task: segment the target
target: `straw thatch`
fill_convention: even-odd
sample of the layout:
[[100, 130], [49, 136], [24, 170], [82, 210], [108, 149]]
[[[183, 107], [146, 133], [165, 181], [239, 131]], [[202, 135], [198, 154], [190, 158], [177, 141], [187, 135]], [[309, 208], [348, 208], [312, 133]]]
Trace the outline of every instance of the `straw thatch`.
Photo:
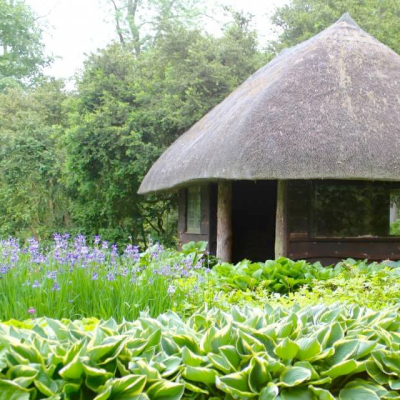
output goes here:
[[138, 192], [143, 193], [169, 189], [195, 182], [218, 180], [303, 179], [335, 178], [342, 179], [400, 180], [400, 56], [362, 30], [349, 16], [345, 15], [335, 24], [311, 39], [283, 52], [272, 61], [253, 75], [221, 103], [213, 109], [168, 148], [149, 171]]

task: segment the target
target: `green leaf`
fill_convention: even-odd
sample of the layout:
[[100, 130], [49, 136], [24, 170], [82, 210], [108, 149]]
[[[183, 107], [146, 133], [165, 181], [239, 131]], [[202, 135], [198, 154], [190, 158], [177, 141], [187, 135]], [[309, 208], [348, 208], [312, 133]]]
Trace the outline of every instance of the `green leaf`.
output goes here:
[[299, 349], [297, 353], [296, 358], [303, 361], [304, 360], [309, 360], [313, 358], [315, 356], [321, 353], [322, 349], [322, 348], [317, 339], [315, 338], [301, 338], [296, 342], [299, 347]]
[[197, 367], [187, 366], [183, 371], [183, 376], [187, 379], [191, 381], [197, 382], [201, 382], [209, 385], [213, 385], [215, 384], [215, 380], [218, 375], [218, 374], [215, 370], [208, 368]]
[[310, 370], [302, 367], [287, 367], [282, 373], [280, 377], [280, 382], [277, 384], [284, 387], [291, 387], [296, 386], [310, 379], [312, 374]]
[[180, 400], [183, 395], [185, 388], [184, 384], [178, 384], [163, 380], [155, 383], [150, 386], [146, 391], [146, 393], [151, 400]]
[[130, 375], [125, 377], [112, 380], [112, 390], [111, 394], [115, 400], [120, 400], [124, 397], [128, 398], [128, 396], [138, 395], [142, 393], [146, 383], [146, 376], [141, 376]]
[[347, 359], [351, 358], [356, 351], [359, 343], [359, 340], [356, 339], [352, 340], [347, 340], [345, 339], [338, 342], [336, 342], [334, 347], [335, 351], [334, 355], [327, 361], [331, 364], [329, 365], [335, 365], [340, 363]]
[[249, 380], [249, 386], [252, 392], [258, 393], [265, 387], [268, 382], [272, 381], [272, 377], [268, 371], [268, 361], [265, 360], [259, 357], [254, 357], [251, 361], [250, 365]]
[[380, 398], [375, 392], [371, 390], [360, 385], [361, 386], [354, 386], [349, 388], [345, 388], [340, 391], [339, 396], [339, 400], [379, 400]]
[[315, 387], [311, 385], [309, 386], [309, 390], [315, 394], [318, 400], [335, 400], [335, 397], [327, 390], [320, 388]]
[[214, 334], [211, 340], [211, 346], [212, 350], [214, 353], [218, 353], [220, 347], [228, 345], [230, 345], [232, 340], [232, 326], [229, 322], [225, 327], [218, 331]]
[[299, 348], [298, 344], [293, 341], [289, 338], [285, 338], [276, 348], [275, 350], [275, 354], [279, 357], [284, 360], [290, 360], [295, 358], [300, 348]]
[[11, 381], [0, 379], [0, 400], [29, 400], [30, 398], [30, 393], [33, 391], [23, 388]]
[[259, 400], [275, 400], [279, 394], [279, 387], [272, 383], [269, 383], [266, 387], [261, 390]]
[[311, 391], [306, 388], [297, 388], [293, 389], [287, 389], [282, 391], [280, 395], [280, 399], [283, 400], [315, 400], [315, 397]]
[[217, 388], [218, 388], [226, 393], [230, 394], [234, 396], [245, 397], [243, 398], [254, 397], [258, 394], [252, 393], [248, 383], [248, 372], [244, 371], [235, 373], [231, 374], [221, 377], [216, 377], [216, 384]]
[[182, 361], [184, 364], [192, 366], [197, 367], [204, 363], [204, 361], [202, 357], [197, 355], [185, 346], [185, 347], [182, 348], [181, 353], [182, 357]]
[[328, 370], [321, 373], [321, 375], [326, 376], [328, 376], [334, 379], [339, 376], [345, 375], [349, 375], [354, 372], [357, 368], [358, 367], [358, 363], [354, 360], [347, 360], [339, 363], [334, 366]]
[[81, 361], [78, 353], [71, 362], [61, 369], [59, 373], [61, 377], [67, 380], [77, 380], [81, 378], [84, 372], [84, 369]]

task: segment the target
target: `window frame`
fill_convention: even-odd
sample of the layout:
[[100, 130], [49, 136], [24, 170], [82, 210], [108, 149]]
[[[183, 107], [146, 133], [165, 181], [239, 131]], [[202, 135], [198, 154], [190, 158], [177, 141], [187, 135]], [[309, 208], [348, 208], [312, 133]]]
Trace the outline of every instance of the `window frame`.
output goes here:
[[[185, 232], [186, 234], [195, 235], [201, 235], [202, 233], [202, 190], [201, 186], [192, 186], [187, 188], [186, 187], [185, 200], [185, 211]], [[196, 195], [198, 196], [198, 209], [199, 207], [198, 213], [199, 211], [198, 221], [199, 225], [195, 229], [189, 228], [189, 215], [190, 209], [189, 205], [190, 199], [190, 191], [197, 191]]]
[[[314, 203], [315, 189], [317, 184], [332, 185], [361, 185], [365, 183], [369, 183], [386, 186], [389, 194], [393, 190], [400, 190], [400, 182], [380, 181], [343, 180], [324, 180], [320, 181], [316, 180], [309, 181], [308, 212], [308, 241], [321, 242], [342, 242], [346, 241], [351, 242], [396, 242], [400, 241], [400, 235], [371, 236], [367, 235], [363, 236], [333, 236], [315, 235], [314, 222], [316, 218]], [[388, 229], [390, 233], [390, 225]]]

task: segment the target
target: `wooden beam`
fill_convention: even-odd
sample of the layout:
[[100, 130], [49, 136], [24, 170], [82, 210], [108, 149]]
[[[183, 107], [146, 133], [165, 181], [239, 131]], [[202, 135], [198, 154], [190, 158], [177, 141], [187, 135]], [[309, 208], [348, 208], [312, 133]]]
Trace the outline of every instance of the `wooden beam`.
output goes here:
[[276, 218], [275, 241], [275, 259], [278, 259], [280, 257], [286, 256], [285, 251], [285, 243], [286, 239], [285, 236], [286, 232], [285, 225], [285, 181], [279, 180], [277, 184], [278, 184], [277, 191], [277, 197]]
[[216, 253], [217, 257], [226, 262], [232, 262], [232, 240], [233, 236], [232, 229], [232, 182], [220, 182], [218, 185], [217, 216], [217, 249]]

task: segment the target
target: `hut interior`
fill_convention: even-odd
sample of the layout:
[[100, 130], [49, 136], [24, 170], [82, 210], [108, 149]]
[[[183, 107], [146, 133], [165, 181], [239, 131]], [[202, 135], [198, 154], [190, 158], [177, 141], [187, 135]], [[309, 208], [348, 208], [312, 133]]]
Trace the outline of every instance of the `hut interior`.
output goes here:
[[277, 181], [234, 181], [232, 187], [232, 217], [233, 237], [232, 262], [238, 262], [246, 258], [253, 260], [266, 260], [275, 258], [275, 223], [277, 191]]

